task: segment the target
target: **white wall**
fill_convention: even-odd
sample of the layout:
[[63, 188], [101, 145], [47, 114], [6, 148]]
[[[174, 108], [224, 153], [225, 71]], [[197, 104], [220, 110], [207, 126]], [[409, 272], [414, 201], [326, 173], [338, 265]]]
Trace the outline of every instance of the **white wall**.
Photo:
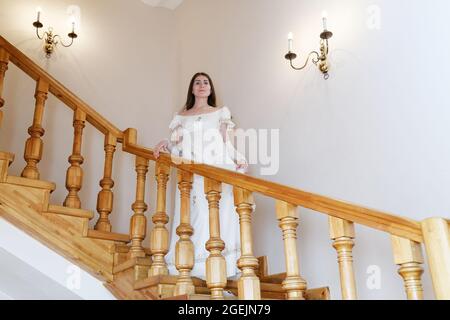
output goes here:
[[[45, 300], [77, 300], [81, 299], [92, 300], [116, 300], [108, 289], [104, 286], [102, 281], [94, 277], [25, 233], [12, 225], [4, 219], [0, 219], [0, 299], [10, 299]], [[2, 291], [7, 296], [2, 298]]]
[[[122, 0], [70, 1], [50, 1], [0, 0], [0, 34], [22, 51], [121, 130], [131, 127], [139, 129], [138, 141], [144, 145], [149, 145], [159, 138], [162, 132], [168, 133], [167, 123], [172, 115], [174, 107], [174, 98], [177, 92], [177, 72], [174, 27], [173, 28], [174, 12], [163, 8], [152, 8], [139, 0], [129, 1]], [[7, 72], [4, 96], [6, 103], [4, 107], [4, 122], [0, 135], [0, 149], [16, 153], [16, 159], [11, 169], [12, 174], [19, 175], [25, 164], [23, 157], [24, 143], [28, 136], [27, 129], [32, 123], [35, 83], [11, 63]], [[65, 173], [69, 165], [67, 158], [71, 154], [73, 137], [72, 112], [50, 94], [45, 109], [43, 125], [45, 129], [43, 158], [39, 166], [42, 178], [57, 183], [57, 189], [52, 195], [52, 203], [62, 204], [67, 194], [65, 187]], [[129, 219], [132, 214], [131, 205], [134, 200], [136, 175], [134, 169], [134, 157], [122, 152], [119, 143], [115, 156], [113, 172], [115, 200], [112, 215], [113, 231], [127, 233], [129, 229]], [[104, 161], [103, 136], [88, 124], [84, 131], [82, 153], [85, 158], [83, 187], [80, 194], [83, 206], [95, 211], [99, 182], [102, 178]], [[46, 59], [42, 47], [42, 42], [37, 39], [32, 24], [36, 17], [35, 8], [39, 5], [44, 9], [41, 19], [45, 30], [49, 24], [66, 39], [70, 27], [65, 25], [68, 18], [66, 11], [70, 4], [77, 4], [81, 10], [81, 16], [79, 36], [71, 48], [58, 47], [51, 59]], [[154, 187], [150, 193], [154, 200]], [[149, 172], [154, 172], [152, 164]]]
[[[244, 128], [280, 129], [280, 169], [276, 175], [264, 178], [310, 191], [419, 220], [432, 216], [449, 216], [448, 190], [450, 150], [445, 139], [450, 113], [446, 107], [446, 75], [450, 68], [447, 59], [450, 49], [445, 40], [450, 32], [444, 22], [450, 6], [445, 0], [434, 1], [432, 6], [420, 0], [377, 1], [357, 0], [336, 1], [262, 0], [187, 0], [174, 12], [146, 7], [139, 1], [79, 1], [84, 21], [79, 41], [71, 48], [61, 49], [55, 59], [46, 61], [37, 50], [40, 45], [29, 26], [34, 14], [32, 2], [1, 0], [0, 32], [120, 128], [137, 127], [141, 133], [140, 142], [151, 146], [166, 135], [171, 113], [182, 106], [190, 76], [197, 71], [206, 71], [213, 77], [221, 102], [229, 106], [238, 125]], [[388, 236], [357, 225], [357, 237], [354, 251], [359, 297], [363, 299], [404, 299], [403, 286], [394, 266]], [[326, 215], [300, 209], [299, 247], [302, 273], [310, 287], [330, 286], [333, 298], [340, 298], [336, 257], [328, 236]], [[20, 143], [0, 139], [0, 147], [18, 154], [13, 170], [18, 174], [24, 165], [21, 156], [31, 116], [32, 100], [25, 105], [23, 95], [32, 96], [33, 84], [10, 67], [5, 93], [5, 124], [1, 131]], [[53, 198], [62, 201], [65, 195], [63, 174], [71, 146], [70, 113], [50, 98], [44, 124], [47, 131], [45, 156], [40, 166], [46, 179], [57, 182], [59, 187]], [[268, 255], [271, 273], [284, 272], [281, 233], [276, 224], [273, 200], [258, 196], [254, 223], [256, 255]], [[325, 9], [329, 14], [329, 29], [335, 33], [330, 42], [330, 79], [325, 82], [319, 72], [311, 66], [301, 72], [292, 71], [283, 57], [287, 48], [287, 32], [295, 33], [294, 49], [300, 54], [298, 65], [310, 50], [317, 50], [321, 28], [321, 12]], [[116, 200], [113, 220], [121, 225], [116, 229], [126, 232], [135, 185], [131, 156], [119, 157], [115, 164]], [[86, 208], [94, 208], [103, 162], [100, 137], [88, 128], [83, 152], [87, 157], [84, 167], [88, 178], [81, 194]], [[381, 273], [381, 290], [370, 290], [366, 285], [368, 267], [379, 266]], [[370, 5], [377, 5], [381, 13], [380, 29], [371, 29], [367, 26]], [[43, 1], [41, 6], [51, 3], [55, 21], [70, 2]], [[432, 297], [430, 279], [425, 273], [424, 283], [427, 299]], [[251, 174], [259, 175], [259, 165], [252, 165]], [[66, 132], [59, 137], [49, 132]]]
[[[450, 113], [447, 102], [448, 82], [444, 79], [450, 68], [450, 46], [445, 41], [450, 35], [446, 17], [450, 7], [448, 1], [434, 1], [432, 5], [422, 1], [384, 1], [348, 0], [344, 1], [252, 0], [190, 0], [183, 3], [177, 11], [180, 64], [180, 87], [184, 90], [192, 74], [198, 70], [208, 71], [214, 80], [223, 103], [230, 107], [237, 123], [243, 128], [280, 129], [280, 171], [275, 175], [264, 178], [310, 191], [419, 220], [433, 216], [450, 216], [450, 205], [448, 194], [450, 150], [448, 143]], [[359, 297], [365, 299], [404, 299], [402, 283], [396, 272], [387, 235], [358, 226], [354, 253]], [[333, 298], [340, 298], [336, 257], [328, 236], [326, 215], [300, 209], [299, 247], [302, 273], [311, 288], [329, 284]], [[270, 272], [284, 272], [281, 233], [276, 225], [273, 200], [258, 196], [254, 225], [257, 255], [269, 254]], [[330, 41], [330, 80], [324, 81], [321, 74], [312, 66], [301, 72], [292, 71], [284, 58], [287, 48], [287, 35], [290, 30], [295, 34], [294, 47], [300, 57], [296, 64], [303, 63], [306, 53], [318, 49], [322, 10], [329, 11], [328, 27], [335, 35]], [[377, 264], [381, 271], [381, 290], [369, 290], [366, 285], [367, 267]], [[380, 8], [381, 20], [380, 29], [369, 29], [371, 4]], [[432, 297], [429, 275], [424, 275], [426, 297]], [[251, 174], [259, 175], [259, 165], [253, 165]], [[180, 102], [185, 94], [182, 89]]]

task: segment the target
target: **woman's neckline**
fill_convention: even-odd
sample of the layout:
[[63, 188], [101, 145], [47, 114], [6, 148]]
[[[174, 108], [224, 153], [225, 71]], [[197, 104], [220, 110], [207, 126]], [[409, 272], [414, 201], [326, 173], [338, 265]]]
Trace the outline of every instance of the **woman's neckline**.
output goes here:
[[211, 112], [203, 113], [199, 114], [187, 115], [176, 114], [179, 116], [184, 117], [188, 117], [201, 116], [214, 113], [222, 109], [223, 107], [218, 108], [216, 107], [214, 108], [218, 109]]

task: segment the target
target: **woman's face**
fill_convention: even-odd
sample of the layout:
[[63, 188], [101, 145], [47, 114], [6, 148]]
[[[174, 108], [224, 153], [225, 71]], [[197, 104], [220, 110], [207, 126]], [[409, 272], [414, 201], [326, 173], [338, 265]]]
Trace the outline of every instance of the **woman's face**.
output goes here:
[[211, 92], [211, 88], [210, 83], [207, 77], [202, 75], [196, 77], [193, 84], [193, 95], [197, 98], [206, 98], [210, 96]]

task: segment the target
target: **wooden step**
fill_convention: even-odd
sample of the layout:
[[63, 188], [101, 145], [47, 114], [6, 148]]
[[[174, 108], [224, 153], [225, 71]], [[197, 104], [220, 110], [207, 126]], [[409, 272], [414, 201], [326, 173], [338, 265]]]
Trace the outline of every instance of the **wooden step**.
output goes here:
[[[153, 276], [146, 278], [148, 279], [141, 280], [136, 282], [134, 286], [135, 290], [139, 290], [145, 288], [159, 284], [174, 285], [175, 285], [178, 279], [178, 276], [174, 275], [161, 275], [157, 276]], [[206, 287], [206, 281], [199, 278], [193, 277], [192, 278], [195, 287]]]
[[[121, 243], [115, 243], [111, 249], [111, 253], [116, 255], [117, 256], [117, 260], [114, 265], [115, 266], [116, 266], [123, 263], [130, 258], [130, 252], [131, 246], [127, 244]], [[151, 249], [147, 247], [143, 247], [145, 255], [148, 256], [152, 256]]]
[[94, 217], [94, 213], [92, 211], [80, 209], [72, 208], [56, 205], [49, 205], [48, 212], [52, 213], [59, 214], [76, 217], [92, 219]]
[[8, 176], [6, 180], [6, 183], [17, 185], [21, 186], [30, 187], [48, 190], [52, 192], [56, 189], [56, 187], [55, 183], [45, 181], [41, 180], [37, 180], [20, 177], [14, 176]]
[[91, 238], [107, 240], [111, 240], [111, 241], [127, 243], [131, 241], [129, 235], [110, 232], [101, 231], [95, 230], [88, 230], [87, 237]]
[[[263, 298], [275, 299], [279, 299], [283, 300], [286, 299], [286, 292], [283, 288], [281, 283], [274, 283], [260, 282], [261, 296]], [[307, 289], [305, 293], [305, 300], [330, 300], [330, 294], [329, 289], [330, 288], [326, 287], [319, 288]], [[233, 292], [236, 296], [238, 293], [238, 280], [228, 280], [226, 290]]]
[[131, 258], [124, 262], [113, 267], [113, 274], [119, 273], [124, 271], [137, 265], [150, 267], [152, 262], [150, 257], [137, 257], [135, 258]]

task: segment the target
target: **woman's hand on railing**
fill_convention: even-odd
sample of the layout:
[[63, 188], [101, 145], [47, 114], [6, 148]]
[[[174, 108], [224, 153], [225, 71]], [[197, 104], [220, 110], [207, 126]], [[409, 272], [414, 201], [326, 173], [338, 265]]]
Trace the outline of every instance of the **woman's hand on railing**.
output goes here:
[[249, 166], [247, 161], [245, 160], [241, 160], [243, 161], [238, 161], [237, 165], [236, 166], [236, 170], [241, 173], [248, 173], [248, 168]]
[[154, 148], [153, 153], [156, 159], [157, 158], [158, 158], [161, 151], [170, 153], [169, 147], [169, 143], [168, 140], [161, 140]]

